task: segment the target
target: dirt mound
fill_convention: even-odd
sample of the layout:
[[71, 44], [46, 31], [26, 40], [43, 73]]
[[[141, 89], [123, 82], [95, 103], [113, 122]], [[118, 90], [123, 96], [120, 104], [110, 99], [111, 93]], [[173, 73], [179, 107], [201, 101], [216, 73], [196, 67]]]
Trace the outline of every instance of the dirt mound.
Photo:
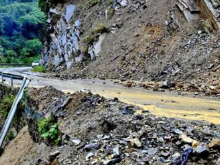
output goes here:
[[36, 106], [36, 108], [40, 111], [42, 111], [46, 109], [49, 109], [50, 107], [49, 105], [54, 103], [54, 102], [58, 101], [64, 97], [64, 93], [55, 89], [51, 86], [47, 86], [49, 87], [40, 88], [40, 89], [33, 88], [29, 90], [27, 95], [28, 95], [30, 101], [31, 99], [32, 106]]
[[[207, 123], [200, 122], [186, 121], [153, 116], [146, 111], [144, 111], [137, 107], [131, 106], [121, 102], [117, 98], [111, 99], [106, 99], [98, 95], [94, 95], [90, 93], [76, 92], [75, 94], [63, 95], [62, 102], [59, 103], [52, 100], [49, 106], [50, 110], [46, 108], [38, 112], [47, 115], [52, 112], [57, 117], [60, 124], [59, 129], [62, 133], [62, 139], [60, 145], [51, 145], [47, 146], [42, 140], [35, 144], [31, 141], [27, 141], [27, 146], [33, 145], [34, 147], [27, 154], [26, 150], [20, 150], [19, 160], [13, 161], [13, 165], [19, 165], [36, 164], [40, 165], [79, 164], [135, 164], [186, 164], [218, 164], [220, 160], [219, 145], [220, 137], [219, 126]], [[0, 160], [4, 164], [13, 158], [12, 148], [18, 148], [24, 145], [19, 140], [23, 132], [7, 147]], [[35, 89], [35, 93], [42, 91], [47, 92], [43, 94], [57, 99], [56, 93], [60, 93], [54, 89], [46, 87], [41, 89]], [[38, 105], [45, 104], [44, 100], [38, 94], [38, 97], [31, 97], [34, 105], [38, 99]], [[36, 135], [31, 132], [32, 139]], [[9, 154], [11, 154], [11, 158], [7, 159]]]

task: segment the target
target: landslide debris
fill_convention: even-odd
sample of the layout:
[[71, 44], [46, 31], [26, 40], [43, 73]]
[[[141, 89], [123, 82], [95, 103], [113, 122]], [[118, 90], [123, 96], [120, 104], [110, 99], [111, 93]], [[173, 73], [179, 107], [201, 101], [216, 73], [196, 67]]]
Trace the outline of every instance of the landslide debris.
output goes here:
[[[63, 78], [91, 78], [128, 80], [132, 79], [142, 81], [169, 81], [176, 82], [191, 83], [210, 86], [219, 84], [219, 32], [217, 32], [219, 21], [219, 2], [212, 0], [191, 1], [185, 0], [114, 0], [110, 1], [106, 0], [96, 1], [97, 0], [85, 1], [70, 0], [50, 6], [51, 7], [48, 13], [48, 29], [44, 46], [42, 59], [44, 64], [50, 69], [54, 71]], [[108, 30], [103, 31], [99, 29], [100, 25]]]
[[[124, 164], [128, 165], [147, 164], [187, 164], [219, 164], [220, 160], [219, 144], [220, 134], [220, 126], [204, 122], [183, 120], [161, 117], [156, 117], [148, 112], [136, 107], [120, 102], [117, 98], [111, 99], [106, 99], [98, 95], [94, 95], [89, 92], [77, 92], [73, 94], [65, 94], [50, 87], [38, 89], [32, 89], [27, 93], [30, 97], [29, 102], [29, 108], [33, 110], [33, 115], [29, 115], [28, 121], [36, 121], [28, 123], [29, 130], [32, 140], [27, 140], [25, 146], [33, 145], [28, 151], [20, 149], [19, 158], [13, 156], [16, 152], [12, 152], [12, 148], [21, 148], [24, 144], [22, 133], [27, 137], [27, 132], [22, 132], [8, 145], [0, 159], [0, 164], [5, 165], [9, 162], [14, 165], [28, 165], [32, 164], [45, 165], [55, 165], [68, 164], [72, 165], [79, 164], [109, 164]], [[40, 138], [35, 137], [39, 135], [35, 113], [41, 114], [41, 116], [47, 118], [51, 115], [57, 118], [59, 125], [59, 131], [62, 132], [62, 139], [60, 145], [52, 144], [47, 144]]]

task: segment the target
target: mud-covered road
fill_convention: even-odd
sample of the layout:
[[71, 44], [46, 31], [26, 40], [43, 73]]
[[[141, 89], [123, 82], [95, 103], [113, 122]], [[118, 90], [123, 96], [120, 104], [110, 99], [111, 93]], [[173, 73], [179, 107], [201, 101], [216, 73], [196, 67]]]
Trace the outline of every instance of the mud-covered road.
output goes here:
[[[9, 72], [15, 74], [21, 74], [24, 76], [26, 76], [32, 80], [29, 87], [35, 87], [52, 86], [58, 89], [63, 91], [72, 93], [76, 91], [83, 90], [90, 90], [91, 92], [99, 94], [104, 97], [109, 98], [117, 97], [122, 101], [131, 104], [136, 105], [149, 111], [158, 116], [174, 117], [181, 118], [185, 118], [193, 120], [203, 120], [217, 124], [220, 124], [220, 102], [215, 98], [210, 98], [206, 97], [202, 98], [196, 98], [189, 96], [181, 96], [174, 93], [170, 93], [166, 92], [163, 93], [159, 92], [153, 92], [137, 88], [128, 88], [117, 85], [109, 81], [93, 80], [63, 80], [47, 78], [42, 77], [38, 74], [30, 72], [30, 68], [9, 68], [5, 69], [0, 69], [0, 71]], [[20, 85], [21, 82], [17, 81], [16, 80], [15, 85]]]

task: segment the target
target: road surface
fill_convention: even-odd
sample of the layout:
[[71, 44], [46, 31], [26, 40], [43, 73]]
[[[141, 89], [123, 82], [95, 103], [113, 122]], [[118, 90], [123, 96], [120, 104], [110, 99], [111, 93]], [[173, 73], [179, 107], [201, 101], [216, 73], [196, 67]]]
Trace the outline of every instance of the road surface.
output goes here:
[[[94, 93], [109, 98], [117, 97], [122, 101], [131, 104], [136, 105], [144, 109], [149, 111], [158, 116], [182, 118], [193, 120], [202, 120], [217, 124], [220, 124], [220, 103], [217, 99], [204, 97], [205, 98], [195, 98], [188, 96], [180, 96], [176, 94], [169, 93], [153, 92], [142, 89], [136, 88], [128, 88], [113, 84], [112, 82], [97, 80], [63, 80], [47, 78], [42, 77], [36, 73], [30, 72], [30, 68], [14, 68], [0, 69], [0, 71], [7, 72], [15, 74], [21, 74], [33, 80], [31, 82], [28, 87], [37, 87], [52, 86], [55, 88], [63, 91], [72, 93], [81, 90], [89, 90]], [[21, 82], [17, 81], [14, 84], [19, 86]]]

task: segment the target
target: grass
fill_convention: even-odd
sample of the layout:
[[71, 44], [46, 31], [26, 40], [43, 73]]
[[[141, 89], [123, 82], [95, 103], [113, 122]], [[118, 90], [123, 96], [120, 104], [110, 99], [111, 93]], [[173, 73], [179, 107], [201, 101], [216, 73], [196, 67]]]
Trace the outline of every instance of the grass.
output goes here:
[[40, 65], [39, 66], [35, 66], [32, 70], [34, 72], [45, 73], [46, 72], [46, 68], [44, 66]]

